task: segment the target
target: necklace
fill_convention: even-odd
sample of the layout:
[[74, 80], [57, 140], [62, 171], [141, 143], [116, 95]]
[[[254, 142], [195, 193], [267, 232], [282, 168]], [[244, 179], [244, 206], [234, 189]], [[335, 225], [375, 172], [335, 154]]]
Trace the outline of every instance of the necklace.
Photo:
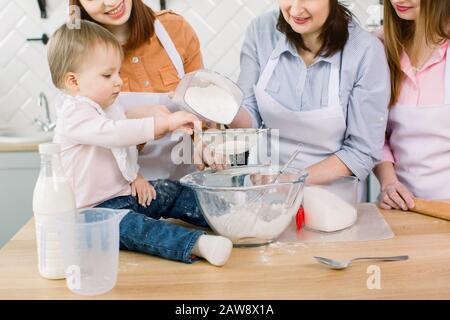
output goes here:
[[420, 67], [413, 66], [413, 65], [411, 66], [414, 73], [416, 74], [420, 72], [423, 68], [425, 65], [433, 55], [434, 51], [433, 49], [425, 58], [423, 63], [422, 63]]
[[419, 73], [420, 72], [422, 68], [420, 67], [418, 67], [412, 66], [412, 69], [415, 74]]

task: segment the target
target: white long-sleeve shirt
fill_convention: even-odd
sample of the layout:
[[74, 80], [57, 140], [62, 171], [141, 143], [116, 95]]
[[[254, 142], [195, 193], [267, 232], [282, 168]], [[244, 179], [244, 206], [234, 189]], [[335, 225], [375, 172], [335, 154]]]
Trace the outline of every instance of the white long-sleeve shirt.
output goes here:
[[71, 181], [76, 200], [76, 204], [78, 208], [92, 207], [114, 197], [132, 194], [130, 184], [124, 177], [110, 148], [134, 146], [154, 139], [154, 118], [116, 120], [112, 120], [106, 117], [100, 106], [88, 98], [79, 96], [74, 97], [66, 95], [63, 103], [57, 109], [57, 118], [54, 141], [61, 144], [61, 157], [62, 165], [66, 175]]

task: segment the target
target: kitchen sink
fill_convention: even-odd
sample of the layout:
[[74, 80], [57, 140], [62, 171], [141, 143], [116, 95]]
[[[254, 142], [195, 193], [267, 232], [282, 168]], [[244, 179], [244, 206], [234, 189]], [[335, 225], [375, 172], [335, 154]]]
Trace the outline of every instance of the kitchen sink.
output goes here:
[[18, 144], [39, 143], [48, 142], [53, 139], [54, 132], [50, 131], [49, 132], [41, 131], [37, 129], [24, 128], [18, 127], [0, 127], [0, 144]]

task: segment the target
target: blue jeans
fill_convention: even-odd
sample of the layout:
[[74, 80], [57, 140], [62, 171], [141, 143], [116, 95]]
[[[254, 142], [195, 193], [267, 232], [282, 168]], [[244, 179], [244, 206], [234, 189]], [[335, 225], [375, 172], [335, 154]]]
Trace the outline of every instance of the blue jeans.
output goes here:
[[129, 213], [125, 215], [120, 224], [120, 249], [141, 252], [187, 263], [193, 263], [192, 250], [199, 237], [206, 232], [198, 230], [190, 230], [159, 218], [176, 218], [200, 227], [209, 228], [198, 205], [194, 191], [176, 181], [167, 180], [150, 181], [156, 191], [156, 199], [151, 202], [150, 206], [144, 207], [139, 204], [136, 197], [131, 196], [120, 196], [101, 203], [97, 207], [116, 209], [130, 209]]

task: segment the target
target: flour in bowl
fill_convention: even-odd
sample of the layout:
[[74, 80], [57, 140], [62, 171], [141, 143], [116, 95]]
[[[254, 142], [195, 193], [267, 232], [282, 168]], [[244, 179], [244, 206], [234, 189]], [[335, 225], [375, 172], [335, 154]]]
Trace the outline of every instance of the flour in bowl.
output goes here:
[[259, 209], [242, 206], [231, 206], [229, 213], [218, 216], [210, 215], [208, 221], [215, 231], [221, 235], [228, 237], [234, 243], [239, 243], [239, 240], [246, 238], [252, 238], [264, 241], [272, 240], [278, 237], [288, 226], [297, 210], [295, 206], [287, 207], [283, 204], [273, 204]]
[[211, 84], [206, 87], [191, 87], [186, 91], [185, 98], [185, 102], [196, 112], [205, 118], [206, 118], [217, 123], [228, 124], [232, 122], [237, 113], [239, 106], [231, 93], [224, 89], [215, 85]]

